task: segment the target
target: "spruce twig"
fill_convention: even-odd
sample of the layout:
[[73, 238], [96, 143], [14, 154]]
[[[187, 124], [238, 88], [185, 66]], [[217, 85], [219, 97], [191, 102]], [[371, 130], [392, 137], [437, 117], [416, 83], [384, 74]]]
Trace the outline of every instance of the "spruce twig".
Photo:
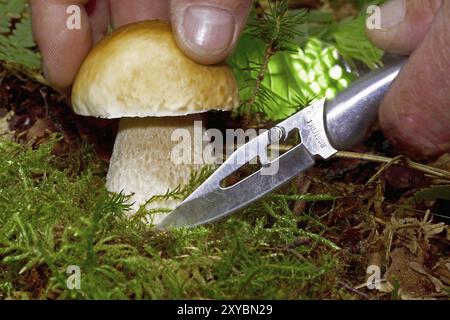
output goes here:
[[266, 49], [265, 55], [264, 56], [264, 60], [259, 71], [257, 79], [256, 79], [254, 88], [253, 88], [251, 97], [246, 101], [242, 104], [252, 106], [255, 104], [259, 94], [261, 90], [262, 81], [263, 81], [268, 68], [268, 66], [270, 59], [275, 53], [275, 51], [273, 47], [273, 44], [269, 44]]
[[258, 66], [257, 71], [257, 76], [254, 82], [251, 96], [241, 104], [241, 110], [246, 117], [251, 110], [259, 111], [264, 108], [260, 107], [267, 107], [267, 101], [271, 100], [271, 93], [263, 89], [262, 84], [268, 70], [268, 66], [271, 59], [277, 52], [290, 50], [289, 48], [294, 38], [301, 35], [298, 26], [305, 22], [307, 14], [305, 10], [300, 10], [293, 15], [288, 15], [288, 0], [277, 0], [273, 2], [268, 2], [268, 7], [262, 11], [261, 15], [255, 18], [255, 21], [249, 23], [249, 32], [251, 36], [264, 42], [265, 46], [264, 55], [261, 63], [253, 63]]

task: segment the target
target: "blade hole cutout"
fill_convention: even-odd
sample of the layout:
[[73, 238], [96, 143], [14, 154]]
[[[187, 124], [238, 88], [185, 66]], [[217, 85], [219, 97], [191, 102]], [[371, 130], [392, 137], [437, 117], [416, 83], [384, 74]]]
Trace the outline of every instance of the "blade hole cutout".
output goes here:
[[[273, 161], [302, 143], [299, 129], [295, 128], [289, 132], [284, 140], [275, 142], [270, 144], [266, 147], [266, 153], [269, 161]], [[263, 162], [264, 165], [264, 161]]]
[[271, 162], [275, 160], [290, 150], [301, 144], [301, 140], [300, 133], [299, 129], [292, 129], [288, 134], [286, 138], [281, 142], [276, 141], [273, 143], [271, 143], [265, 147], [265, 155], [261, 154], [253, 159], [246, 163], [237, 170], [222, 180], [219, 186], [223, 188], [228, 188], [233, 186], [237, 184], [260, 170], [265, 166], [269, 166]]
[[261, 169], [262, 169], [262, 164], [259, 158], [260, 157], [256, 157], [251, 160], [242, 166], [236, 171], [232, 173], [221, 181], [220, 183], [220, 187], [223, 188], [228, 188], [233, 186], [237, 184], [253, 174]]

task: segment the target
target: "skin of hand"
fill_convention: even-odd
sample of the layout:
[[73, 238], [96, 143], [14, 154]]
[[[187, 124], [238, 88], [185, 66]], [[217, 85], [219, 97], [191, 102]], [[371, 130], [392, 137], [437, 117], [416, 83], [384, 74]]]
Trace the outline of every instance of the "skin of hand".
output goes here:
[[[244, 26], [252, 4], [252, 0], [91, 0], [30, 0], [33, 33], [42, 54], [44, 74], [50, 83], [55, 87], [65, 92], [71, 86], [82, 62], [94, 45], [105, 36], [110, 24], [115, 28], [129, 23], [152, 19], [167, 20], [171, 22], [175, 38], [180, 48], [190, 57], [200, 63], [209, 64], [218, 63], [225, 60], [233, 51]], [[81, 10], [81, 28], [73, 30], [67, 29], [67, 20], [69, 16], [66, 9], [71, 5], [78, 5]]]
[[414, 158], [420, 159], [431, 158], [450, 151], [450, 37], [448, 33], [450, 29], [450, 0], [390, 0], [381, 6], [381, 29], [367, 30], [368, 36], [378, 47], [395, 54], [410, 55], [409, 60], [391, 87], [380, 107], [379, 119], [382, 129], [387, 137], [397, 149]]

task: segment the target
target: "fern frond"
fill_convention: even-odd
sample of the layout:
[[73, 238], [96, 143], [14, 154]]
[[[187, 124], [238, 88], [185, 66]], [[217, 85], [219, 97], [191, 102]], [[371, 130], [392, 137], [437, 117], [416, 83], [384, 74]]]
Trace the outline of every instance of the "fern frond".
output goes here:
[[11, 26], [11, 19], [19, 19], [22, 15], [27, 4], [27, 0], [13, 0], [15, 1], [7, 0], [0, 0], [0, 33], [9, 33]]
[[[12, 68], [21, 71], [28, 75], [35, 74], [30, 70], [36, 70], [40, 68], [40, 55], [34, 49], [36, 45], [33, 39], [31, 27], [31, 20], [26, 0], [17, 0], [13, 1], [5, 0], [0, 0], [0, 61], [6, 62], [9, 65], [13, 64]], [[26, 70], [21, 70], [25, 68]]]

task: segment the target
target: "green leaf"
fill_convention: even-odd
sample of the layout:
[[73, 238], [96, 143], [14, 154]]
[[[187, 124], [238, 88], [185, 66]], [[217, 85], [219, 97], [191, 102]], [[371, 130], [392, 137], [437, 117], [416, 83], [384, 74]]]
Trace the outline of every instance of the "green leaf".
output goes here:
[[0, 33], [7, 33], [10, 31], [11, 23], [11, 19], [19, 19], [24, 11], [27, 5], [27, 0], [0, 0]]
[[[302, 90], [307, 87], [295, 71], [293, 65], [294, 60], [291, 54], [286, 52], [278, 52], [270, 60], [266, 74], [262, 83], [262, 87], [266, 92], [270, 92], [270, 106], [266, 109], [262, 110], [270, 119], [282, 119], [292, 114], [297, 100], [306, 97]], [[247, 35], [243, 35], [239, 43], [235, 54], [228, 63], [233, 67], [240, 91], [240, 97], [241, 101], [246, 101], [251, 97], [253, 89], [253, 84], [258, 76], [259, 71], [258, 67], [264, 54], [264, 43]]]
[[31, 48], [35, 46], [37, 44], [35, 44], [31, 30], [32, 30], [31, 21], [30, 17], [27, 15], [18, 23], [17, 23], [13, 32], [12, 36], [9, 37], [10, 41], [17, 45], [18, 46], [25, 48]]
[[446, 185], [442, 186], [431, 186], [433, 187], [423, 189], [415, 193], [414, 194], [413, 196], [408, 202], [412, 204], [417, 203], [419, 203], [425, 201], [435, 201], [439, 199], [446, 200], [450, 200], [450, 186]]
[[[40, 55], [32, 49], [36, 46], [33, 39], [31, 25], [31, 21], [28, 9], [27, 1], [23, 0], [8, 1], [6, 0], [0, 0], [0, 60], [7, 63], [13, 64], [30, 69], [39, 69], [40, 65]], [[13, 27], [12, 19], [16, 20]]]
[[368, 39], [365, 32], [365, 15], [362, 15], [357, 18], [352, 18], [342, 21], [337, 27], [337, 29], [333, 36], [336, 43], [336, 46], [339, 52], [347, 62], [352, 62], [353, 60], [357, 60], [361, 61], [371, 69], [377, 69], [381, 64], [381, 60], [383, 53], [383, 51], [375, 47]]
[[34, 52], [16, 44], [6, 37], [0, 34], [0, 60], [10, 63], [17, 64], [26, 67], [30, 69], [38, 69], [40, 65], [40, 56], [38, 53]]
[[[259, 103], [257, 111], [262, 111], [269, 119], [278, 120], [286, 118], [304, 106], [303, 101], [311, 101], [313, 97], [322, 98], [322, 97], [333, 98], [336, 93], [346, 87], [355, 77], [347, 71], [339, 60], [338, 54], [335, 47], [323, 43], [317, 39], [311, 38], [303, 50], [297, 46], [296, 52], [282, 51], [275, 54], [270, 60], [261, 87], [262, 94], [266, 95], [264, 103]], [[245, 34], [238, 45], [236, 52], [229, 62], [235, 73], [240, 91], [240, 101], [248, 101], [252, 96], [265, 48], [264, 43]], [[337, 69], [339, 76], [330, 75], [330, 71]]]
[[243, 34], [240, 40], [233, 56], [228, 61], [234, 72], [240, 91], [240, 100], [244, 101], [250, 98], [251, 94], [252, 85], [249, 81], [256, 78], [258, 74], [258, 69], [257, 67], [260, 62], [260, 60], [264, 53], [265, 44], [260, 40], [254, 38], [247, 34]]
[[295, 105], [298, 100], [306, 100], [307, 98], [308, 85], [300, 77], [294, 68], [294, 59], [291, 53], [284, 52], [279, 52], [273, 56], [268, 66], [268, 71], [262, 84], [274, 94], [274, 98], [276, 102], [271, 109], [267, 113], [268, 117], [275, 120], [284, 118], [290, 116], [295, 110]]

